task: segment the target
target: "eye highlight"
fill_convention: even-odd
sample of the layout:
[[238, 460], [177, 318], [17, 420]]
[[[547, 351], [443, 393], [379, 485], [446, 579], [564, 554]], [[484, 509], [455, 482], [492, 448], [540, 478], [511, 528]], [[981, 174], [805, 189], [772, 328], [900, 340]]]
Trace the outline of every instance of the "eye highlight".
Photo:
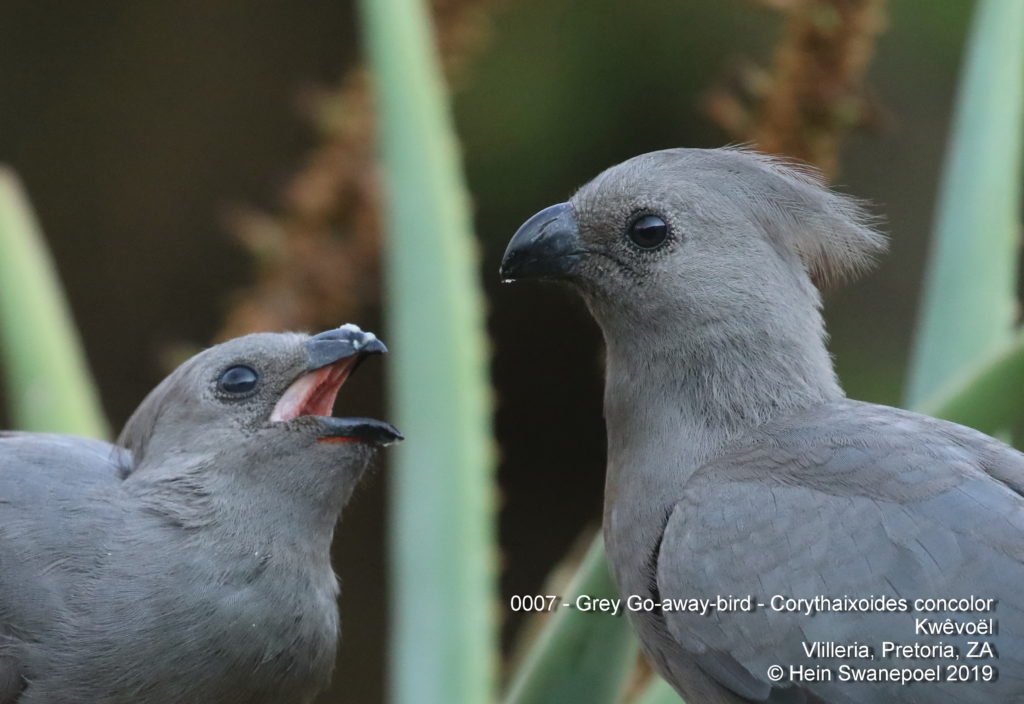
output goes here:
[[634, 245], [643, 249], [656, 249], [665, 243], [668, 237], [668, 227], [663, 219], [655, 215], [643, 215], [632, 221], [627, 230], [627, 235]]
[[217, 384], [220, 391], [230, 394], [243, 394], [251, 392], [257, 385], [259, 378], [258, 373], [250, 367], [245, 365], [237, 365], [229, 368], [221, 374]]

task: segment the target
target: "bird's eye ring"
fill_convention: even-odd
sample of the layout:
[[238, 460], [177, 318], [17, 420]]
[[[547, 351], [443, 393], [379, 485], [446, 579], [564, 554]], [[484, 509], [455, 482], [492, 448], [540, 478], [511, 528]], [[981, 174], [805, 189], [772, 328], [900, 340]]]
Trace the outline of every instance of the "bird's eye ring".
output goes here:
[[669, 232], [668, 226], [664, 220], [659, 216], [647, 214], [633, 219], [627, 229], [627, 235], [632, 243], [641, 249], [650, 250], [657, 249], [667, 241]]
[[237, 365], [229, 368], [222, 373], [217, 384], [219, 390], [225, 393], [234, 395], [247, 394], [254, 390], [259, 380], [259, 375], [254, 369], [246, 365]]

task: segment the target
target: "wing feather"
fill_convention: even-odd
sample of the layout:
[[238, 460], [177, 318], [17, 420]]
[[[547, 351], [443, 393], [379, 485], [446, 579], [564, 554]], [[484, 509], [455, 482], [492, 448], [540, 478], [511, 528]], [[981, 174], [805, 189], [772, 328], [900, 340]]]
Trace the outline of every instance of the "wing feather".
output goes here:
[[[779, 701], [798, 693], [832, 702], [960, 702], [1024, 701], [1024, 454], [973, 430], [904, 411], [843, 400], [763, 428], [694, 474], [666, 524], [657, 565], [657, 582], [661, 597], [751, 595], [766, 606], [751, 613], [716, 612], [706, 617], [682, 612], [664, 614], [668, 630], [709, 675], [734, 692], [755, 701]], [[952, 643], [959, 648], [963, 664], [993, 664], [1000, 672], [996, 683], [913, 685], [817, 682], [775, 686], [766, 676], [769, 665], [837, 667], [843, 663], [873, 667], [922, 667], [945, 660], [881, 660], [881, 643]], [[899, 598], [979, 596], [999, 599], [994, 613], [958, 614], [960, 620], [994, 617], [1000, 630], [993, 638], [916, 635], [915, 618], [948, 614], [896, 613], [820, 613], [812, 617], [770, 608], [775, 595], [796, 598], [889, 596]], [[806, 656], [803, 643], [820, 642], [872, 644], [876, 661], [814, 659]], [[964, 660], [969, 640], [991, 640], [1000, 655], [996, 660]]]
[[[0, 432], [0, 704], [13, 704], [33, 671], [31, 641], [24, 633], [38, 633], [56, 623], [74, 624], [74, 614], [66, 613], [64, 618], [56, 619], [53, 615], [66, 611], [65, 590], [74, 583], [75, 575], [96, 562], [96, 551], [102, 549], [104, 532], [113, 524], [110, 495], [117, 491], [131, 459], [126, 450], [97, 440], [45, 434]], [[72, 523], [68, 518], [87, 509], [94, 513], [95, 521], [76, 520]]]

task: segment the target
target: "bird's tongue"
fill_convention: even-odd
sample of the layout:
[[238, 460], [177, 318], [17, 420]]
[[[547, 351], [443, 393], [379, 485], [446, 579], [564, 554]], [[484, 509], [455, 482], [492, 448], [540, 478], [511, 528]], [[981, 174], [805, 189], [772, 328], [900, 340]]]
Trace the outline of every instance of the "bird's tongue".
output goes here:
[[334, 403], [338, 393], [353, 368], [353, 362], [356, 358], [352, 357], [307, 373], [294, 382], [286, 391], [276, 405], [271, 416], [271, 422], [285, 421], [308, 415], [319, 416], [331, 416]]

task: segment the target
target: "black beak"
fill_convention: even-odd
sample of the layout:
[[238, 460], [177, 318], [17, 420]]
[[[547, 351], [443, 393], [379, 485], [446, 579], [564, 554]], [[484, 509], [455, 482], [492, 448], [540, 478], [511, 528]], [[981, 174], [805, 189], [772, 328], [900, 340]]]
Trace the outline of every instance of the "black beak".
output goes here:
[[[351, 363], [346, 363], [347, 370], [345, 376], [352, 372], [368, 355], [386, 353], [388, 348], [372, 333], [362, 331], [358, 326], [347, 324], [338, 328], [323, 332], [309, 339], [306, 344], [308, 359], [307, 373], [336, 363], [344, 359], [355, 357]], [[322, 416], [317, 418], [322, 427], [320, 442], [349, 442], [353, 441], [382, 446], [404, 440], [403, 435], [389, 423], [367, 418], [341, 418]], [[337, 380], [338, 387], [345, 380]]]
[[568, 203], [561, 203], [549, 207], [535, 214], [520, 227], [511, 240], [504, 255], [500, 270], [501, 278], [508, 281], [526, 278], [551, 278], [562, 279], [571, 278], [584, 252], [579, 239], [579, 229], [573, 207]]
[[399, 430], [389, 423], [367, 418], [337, 418], [332, 417], [322, 419], [326, 429], [318, 442], [361, 442], [374, 445], [385, 446], [404, 440], [404, 437]]
[[362, 331], [358, 326], [347, 324], [339, 328], [323, 332], [311, 338], [306, 344], [309, 359], [307, 371], [312, 371], [334, 363], [342, 359], [356, 355], [367, 356], [371, 354], [380, 354], [388, 352], [386, 346], [372, 333]]

